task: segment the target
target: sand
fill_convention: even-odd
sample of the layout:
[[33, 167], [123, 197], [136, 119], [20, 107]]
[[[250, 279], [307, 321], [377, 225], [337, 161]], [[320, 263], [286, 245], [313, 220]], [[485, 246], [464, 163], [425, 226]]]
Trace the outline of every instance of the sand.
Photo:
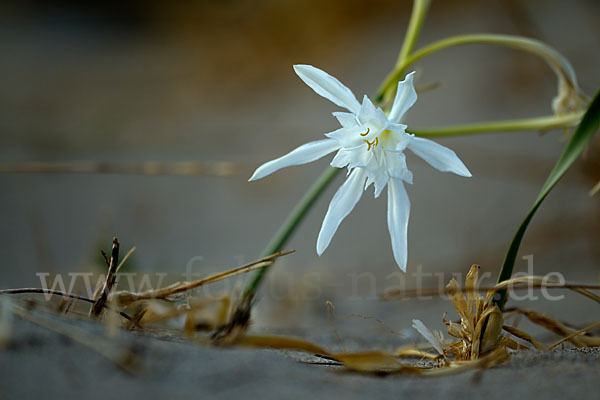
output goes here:
[[[471, 371], [450, 376], [427, 378], [407, 375], [371, 376], [343, 372], [318, 358], [287, 351], [213, 347], [195, 344], [180, 339], [159, 337], [148, 333], [121, 332], [114, 342], [119, 346], [133, 350], [141, 359], [139, 374], [131, 374], [88, 347], [27, 321], [16, 319], [12, 345], [0, 352], [0, 399], [66, 398], [104, 399], [129, 398], [160, 399], [206, 397], [221, 399], [336, 398], [350, 399], [431, 398], [469, 398], [504, 399], [527, 398], [561, 399], [592, 396], [597, 391], [600, 374], [600, 352], [596, 349], [561, 349], [549, 352], [524, 351], [514, 354], [506, 364], [482, 371]], [[345, 345], [352, 350], [359, 350], [365, 342], [376, 347], [393, 347], [396, 343], [378, 343], [376, 338], [357, 337], [355, 341], [346, 339]], [[77, 328], [102, 339], [104, 333], [102, 325], [76, 320]], [[334, 346], [334, 336], [327, 338], [311, 338], [324, 345]]]

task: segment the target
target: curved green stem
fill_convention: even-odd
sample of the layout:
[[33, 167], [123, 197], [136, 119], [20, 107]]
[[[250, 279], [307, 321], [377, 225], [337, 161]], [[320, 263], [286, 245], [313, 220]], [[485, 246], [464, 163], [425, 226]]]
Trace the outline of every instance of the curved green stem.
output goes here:
[[407, 67], [413, 64], [417, 61], [436, 52], [450, 47], [471, 44], [494, 45], [508, 47], [530, 52], [542, 58], [546, 61], [559, 77], [559, 82], [563, 82], [579, 91], [575, 74], [573, 68], [565, 57], [555, 49], [538, 40], [531, 39], [518, 36], [497, 34], [470, 34], [451, 37], [435, 42], [413, 53], [396, 66], [395, 70], [390, 73], [378, 91], [377, 99], [384, 100], [390, 98], [393, 92], [395, 84], [403, 75]]
[[492, 132], [515, 131], [546, 130], [576, 126], [584, 113], [573, 113], [563, 116], [549, 116], [501, 121], [494, 121], [457, 125], [434, 127], [417, 127], [409, 129], [411, 133], [421, 137], [440, 137], [460, 135], [471, 135]]

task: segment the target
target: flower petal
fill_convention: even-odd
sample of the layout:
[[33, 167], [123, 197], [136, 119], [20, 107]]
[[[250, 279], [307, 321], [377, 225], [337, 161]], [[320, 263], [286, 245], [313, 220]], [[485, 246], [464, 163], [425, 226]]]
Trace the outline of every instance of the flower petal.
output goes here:
[[326, 215], [323, 221], [317, 242], [317, 252], [320, 256], [328, 246], [333, 236], [343, 219], [349, 214], [360, 199], [364, 189], [365, 173], [362, 168], [355, 168], [341, 187], [337, 191], [330, 204]]
[[417, 95], [413, 85], [413, 80], [415, 72], [414, 71], [405, 76], [404, 81], [398, 82], [398, 86], [394, 102], [391, 110], [389, 114], [388, 119], [393, 122], [398, 123], [406, 112], [417, 100]]
[[378, 135], [388, 124], [388, 119], [387, 117], [381, 108], [375, 107], [371, 100], [365, 95], [363, 99], [363, 103], [357, 116], [361, 124], [370, 126], [370, 135], [368, 135], [369, 140]]
[[348, 149], [343, 148], [339, 150], [331, 162], [330, 166], [338, 168], [343, 168], [347, 166], [350, 168], [365, 167], [370, 161], [373, 156], [373, 152], [365, 151], [367, 150], [362, 146], [358, 148]]
[[367, 144], [363, 141], [370, 136], [369, 135], [365, 136], [362, 135], [366, 132], [371, 132], [366, 128], [359, 126], [361, 125], [357, 125], [353, 127], [348, 127], [340, 128], [335, 131], [331, 132], [325, 134], [326, 137], [336, 140], [342, 147], [347, 148], [354, 148], [361, 145], [365, 145]]
[[373, 170], [367, 170], [367, 181], [365, 185], [365, 190], [373, 183], [375, 187], [374, 193], [374, 197], [378, 198], [383, 190], [386, 186], [389, 180], [389, 176], [384, 170], [380, 169]]
[[310, 87], [318, 94], [326, 98], [339, 106], [347, 109], [356, 115], [360, 109], [360, 104], [350, 89], [348, 88], [335, 78], [323, 71], [310, 65], [294, 65], [294, 69], [297, 75]]
[[333, 112], [333, 117], [334, 115], [343, 128], [353, 128], [357, 126], [358, 122], [356, 118], [356, 115], [352, 113], [342, 112]]
[[423, 138], [414, 137], [410, 142], [407, 147], [414, 153], [430, 164], [430, 165], [439, 170], [445, 172], [452, 172], [458, 175], [466, 177], [470, 177], [472, 176], [470, 172], [464, 164], [458, 157], [454, 151], [431, 140]]
[[444, 355], [443, 347], [444, 347], [441, 335], [437, 336], [419, 320], [413, 319], [413, 323], [412, 327], [420, 333], [432, 346], [440, 355]]
[[260, 179], [282, 168], [290, 166], [308, 163], [316, 160], [340, 148], [340, 146], [336, 140], [330, 139], [324, 139], [307, 143], [299, 147], [287, 154], [281, 157], [266, 163], [257, 168], [249, 181], [252, 181]]
[[388, 209], [387, 213], [388, 227], [390, 235], [394, 257], [396, 262], [402, 271], [406, 272], [407, 254], [407, 232], [410, 209], [410, 202], [402, 181], [398, 179], [392, 178], [388, 184]]
[[388, 168], [388, 172], [391, 177], [394, 178], [400, 179], [410, 184], [414, 183], [413, 182], [413, 177], [412, 172], [408, 169], [406, 161], [406, 156], [402, 153], [390, 153], [387, 158]]

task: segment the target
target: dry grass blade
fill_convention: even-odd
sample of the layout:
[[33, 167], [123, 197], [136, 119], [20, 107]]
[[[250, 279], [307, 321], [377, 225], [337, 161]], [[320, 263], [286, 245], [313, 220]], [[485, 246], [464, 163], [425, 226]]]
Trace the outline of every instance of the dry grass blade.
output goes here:
[[[599, 301], [600, 297], [589, 291], [592, 290], [600, 290], [600, 285], [596, 284], [578, 283], [572, 283], [544, 282], [544, 277], [538, 276], [528, 276], [515, 278], [501, 283], [494, 286], [480, 286], [473, 289], [463, 288], [457, 288], [460, 292], [468, 294], [470, 291], [483, 292], [498, 291], [503, 289], [507, 289], [514, 291], [532, 289], [566, 289], [575, 291], [595, 301]], [[411, 298], [422, 296], [438, 296], [447, 292], [438, 288], [432, 288], [430, 289], [400, 290], [392, 290], [386, 291], [380, 296], [382, 300], [395, 300]], [[586, 291], [578, 291], [578, 289], [583, 289]]]
[[596, 294], [585, 288], [573, 288], [570, 290], [572, 290], [598, 303], [600, 303], [600, 297]]
[[547, 349], [545, 345], [538, 341], [530, 335], [527, 333], [515, 327], [504, 325], [503, 328], [505, 330], [511, 334], [532, 344], [536, 349], [541, 350], [545, 350]]
[[366, 373], [396, 373], [400, 372], [407, 373], [419, 374], [423, 372], [423, 368], [406, 365], [400, 363], [396, 356], [385, 352], [377, 351], [367, 351], [363, 352], [334, 354], [330, 357], [340, 362], [348, 369], [352, 371]]
[[136, 250], [136, 248], [134, 245], [123, 258], [118, 265], [116, 269], [116, 273], [118, 273], [125, 263], [132, 255]]
[[[571, 340], [577, 336], [596, 327], [600, 326], [600, 321], [572, 333], [560, 340], [555, 343], [548, 348], [548, 350], [552, 350], [553, 349], [562, 343], [568, 340]], [[595, 346], [600, 346], [600, 338], [594, 338], [596, 343]], [[590, 337], [586, 338], [582, 338], [585, 340], [586, 339], [591, 339], [594, 337]]]
[[394, 354], [398, 357], [409, 357], [426, 358], [430, 360], [436, 360], [440, 358], [440, 355], [427, 352], [415, 347], [408, 347], [406, 348], [401, 348], [396, 350]]
[[[578, 347], [583, 347], [589, 345], [593, 345], [597, 346], [600, 345], [600, 338], [593, 338], [594, 340], [587, 340], [583, 337], [579, 337], [576, 335], [571, 335], [575, 332], [555, 319], [538, 312], [532, 310], [518, 309], [514, 309], [510, 311], [524, 315], [533, 323], [542, 327], [562, 337], [566, 337], [569, 342]], [[597, 344], [592, 344], [595, 340]]]
[[154, 299], [165, 299], [170, 296], [185, 292], [204, 285], [209, 284], [272, 265], [277, 258], [293, 253], [296, 250], [285, 250], [260, 259], [245, 265], [212, 275], [208, 277], [191, 282], [176, 283], [165, 288], [138, 293], [125, 291], [115, 292], [114, 295], [117, 302], [121, 306], [129, 304], [135, 301]]
[[500, 345], [508, 348], [514, 350], [529, 350], [529, 347], [514, 340], [510, 338], [503, 336], [502, 336], [500, 340]]

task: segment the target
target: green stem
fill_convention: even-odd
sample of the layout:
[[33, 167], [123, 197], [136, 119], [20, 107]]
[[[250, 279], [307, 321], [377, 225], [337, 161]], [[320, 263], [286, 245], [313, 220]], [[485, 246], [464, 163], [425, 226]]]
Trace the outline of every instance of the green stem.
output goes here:
[[540, 41], [535, 40], [518, 36], [495, 34], [470, 34], [451, 37], [435, 42], [413, 53], [404, 59], [403, 62], [397, 65], [395, 70], [390, 73], [380, 88], [376, 98], [383, 101], [389, 98], [394, 89], [394, 85], [403, 75], [406, 69], [417, 61], [431, 54], [444, 49], [455, 46], [471, 44], [494, 45], [509, 47], [530, 52], [544, 59], [556, 73], [560, 82], [567, 82], [569, 85], [578, 90], [576, 78], [573, 68], [565, 57], [555, 49]]
[[[280, 251], [300, 222], [321, 194], [336, 176], [341, 169], [328, 167], [313, 184], [297, 204], [263, 251], [260, 257], [264, 257]], [[243, 297], [249, 297], [253, 296], [269, 267], [265, 267], [256, 271], [248, 283], [244, 291]]]
[[410, 129], [410, 133], [414, 134], [421, 137], [441, 137], [457, 135], [470, 135], [491, 132], [543, 130], [547, 130], [575, 126], [581, 119], [583, 113], [572, 113], [572, 114], [561, 116], [549, 116], [501, 121], [496, 121], [437, 127], [427, 127], [421, 128], [417, 127]]
[[431, 1], [429, 0], [414, 0], [413, 7], [409, 23], [403, 44], [397, 60], [396, 67], [397, 68], [404, 64], [406, 59], [411, 55], [426, 17]]

